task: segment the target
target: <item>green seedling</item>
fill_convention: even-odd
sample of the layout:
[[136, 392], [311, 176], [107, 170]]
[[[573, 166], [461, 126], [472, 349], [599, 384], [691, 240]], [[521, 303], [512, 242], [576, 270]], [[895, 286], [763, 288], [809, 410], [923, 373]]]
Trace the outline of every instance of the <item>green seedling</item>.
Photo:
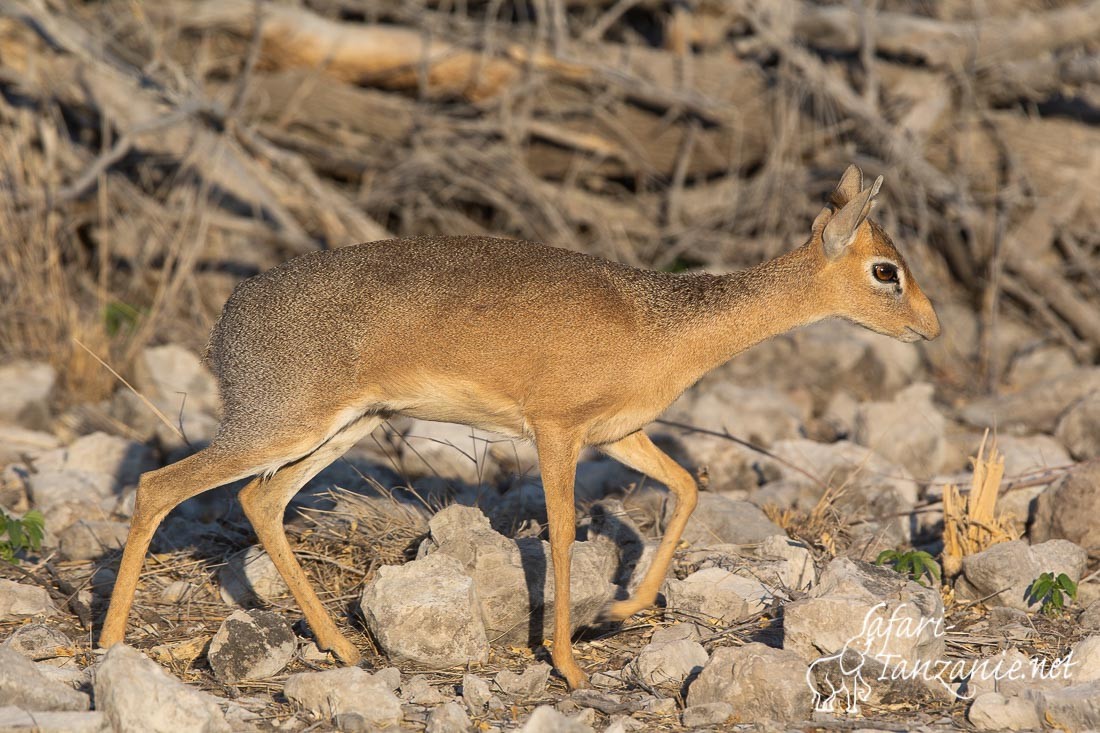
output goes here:
[[1064, 573], [1056, 575], [1052, 572], [1044, 572], [1031, 585], [1028, 590], [1028, 604], [1041, 603], [1040, 612], [1045, 615], [1052, 616], [1060, 613], [1065, 609], [1067, 595], [1071, 601], [1077, 598], [1077, 584]]
[[909, 576], [913, 580], [925, 586], [925, 576], [937, 582], [941, 582], [941, 571], [940, 566], [928, 552], [914, 550], [903, 552], [896, 550], [884, 550], [876, 557], [875, 564], [881, 566], [888, 564], [898, 573]]
[[13, 564], [18, 564], [17, 554], [25, 550], [36, 551], [40, 548], [44, 534], [44, 516], [36, 510], [29, 511], [20, 518], [11, 517], [0, 508], [0, 560]]

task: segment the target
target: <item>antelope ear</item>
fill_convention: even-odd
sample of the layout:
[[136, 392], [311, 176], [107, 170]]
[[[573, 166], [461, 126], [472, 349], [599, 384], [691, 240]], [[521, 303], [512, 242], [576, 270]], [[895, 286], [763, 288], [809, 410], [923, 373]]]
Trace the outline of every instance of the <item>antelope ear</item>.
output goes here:
[[880, 175], [872, 186], [859, 193], [840, 209], [827, 223], [822, 235], [823, 246], [827, 258], [832, 259], [839, 257], [854, 239], [856, 231], [870, 213], [883, 180]]
[[816, 237], [822, 234], [826, 226], [832, 217], [834, 212], [831, 207], [825, 206], [813, 221], [811, 229], [812, 235]]
[[843, 174], [841, 179], [830, 198], [830, 201], [838, 208], [842, 208], [860, 194], [863, 189], [863, 176], [861, 170], [853, 164], [848, 166]]

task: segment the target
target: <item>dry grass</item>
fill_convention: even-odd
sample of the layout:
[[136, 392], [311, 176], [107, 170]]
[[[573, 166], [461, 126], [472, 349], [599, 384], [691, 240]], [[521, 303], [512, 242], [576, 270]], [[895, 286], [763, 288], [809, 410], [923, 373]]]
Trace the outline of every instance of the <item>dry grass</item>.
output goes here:
[[[107, 397], [117, 386], [116, 378], [98, 362], [97, 355], [126, 374], [139, 350], [163, 333], [169, 320], [173, 331], [194, 337], [204, 329], [203, 318], [189, 299], [196, 254], [206, 234], [197, 200], [181, 207], [181, 218], [167, 243], [149, 239], [145, 257], [156, 260], [160, 267], [147, 267], [136, 258], [121, 262], [111, 248], [115, 228], [139, 212], [127, 211], [123, 202], [128, 190], [108, 187], [105, 176], [93, 202], [19, 202], [29, 191], [54, 190], [66, 175], [65, 164], [79, 154], [73, 145], [25, 109], [16, 109], [0, 96], [0, 126], [4, 131], [0, 152], [0, 193], [0, 228], [8, 245], [0, 249], [0, 291], [4, 292], [5, 307], [0, 310], [0, 358], [26, 357], [50, 362], [59, 373], [62, 403], [91, 402]], [[144, 227], [164, 231], [168, 225], [145, 213]]]
[[943, 568], [948, 577], [955, 577], [961, 572], [963, 558], [982, 551], [995, 544], [1016, 539], [1017, 535], [1009, 518], [996, 515], [996, 506], [1004, 473], [1005, 461], [1003, 454], [998, 454], [995, 437], [990, 445], [988, 455], [985, 454], [986, 442], [990, 434], [986, 431], [976, 456], [972, 458], [973, 470], [971, 487], [965, 499], [957, 485], [944, 486], [944, 537]]
[[838, 551], [838, 540], [845, 535], [845, 523], [840, 512], [836, 508], [836, 503], [843, 495], [843, 488], [835, 488], [830, 485], [821, 496], [813, 508], [808, 512], [801, 511], [793, 507], [780, 507], [770, 504], [764, 507], [765, 514], [792, 537], [805, 541], [812, 547], [832, 557], [836, 556]]

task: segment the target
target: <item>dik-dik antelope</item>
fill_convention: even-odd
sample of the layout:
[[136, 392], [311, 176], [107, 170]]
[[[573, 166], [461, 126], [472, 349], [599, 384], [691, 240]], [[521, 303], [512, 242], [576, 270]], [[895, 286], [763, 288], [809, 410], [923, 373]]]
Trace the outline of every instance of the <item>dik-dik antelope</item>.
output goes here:
[[283, 528], [284, 507], [304, 484], [390, 416], [402, 414], [428, 420], [455, 422], [535, 441], [545, 491], [555, 589], [553, 661], [572, 689], [585, 685], [586, 677], [574, 659], [570, 637], [570, 557], [575, 536], [574, 477], [579, 452], [589, 445], [666, 485], [677, 501], [656, 555], [633, 597], [613, 603], [606, 616], [620, 620], [652, 605], [696, 500], [696, 484], [689, 473], [657, 448], [641, 429], [708, 371], [764, 339], [828, 317], [841, 317], [906, 342], [935, 338], [941, 330], [935, 311], [886, 233], [868, 218], [883, 178], [864, 189], [860, 170], [851, 165], [814, 223], [809, 241], [800, 248], [754, 268], [724, 276], [646, 271], [565, 250], [526, 242], [476, 237], [427, 237], [386, 241], [303, 255], [242, 283], [229, 299], [211, 336], [207, 357], [220, 386], [225, 415], [212, 443], [194, 455], [141, 477], [129, 533], [100, 642], [105, 647], [122, 640], [143, 559], [155, 529], [172, 508], [191, 496], [246, 477], [255, 477], [238, 495], [259, 539], [299, 603], [320, 645], [351, 665], [360, 657], [323, 607], [292, 552]]

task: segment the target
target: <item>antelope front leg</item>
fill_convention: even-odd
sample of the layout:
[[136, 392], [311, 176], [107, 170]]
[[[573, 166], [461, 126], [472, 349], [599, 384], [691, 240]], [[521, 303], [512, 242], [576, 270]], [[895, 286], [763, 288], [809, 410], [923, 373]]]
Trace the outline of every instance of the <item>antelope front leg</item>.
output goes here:
[[686, 525], [697, 503], [697, 485], [692, 475], [653, 444], [644, 432], [638, 431], [614, 443], [603, 446], [602, 450], [608, 455], [626, 465], [666, 485], [676, 498], [675, 507], [653, 561], [632, 598], [613, 603], [603, 615], [612, 620], [623, 620], [640, 611], [653, 606], [659, 589], [666, 575], [676, 548]]
[[570, 592], [571, 551], [576, 535], [574, 496], [574, 481], [580, 445], [573, 437], [562, 432], [544, 429], [535, 433], [546, 502], [554, 577], [555, 597], [554, 631], [552, 657], [555, 666], [565, 679], [572, 690], [587, 686], [587, 677], [575, 661], [571, 644]]

